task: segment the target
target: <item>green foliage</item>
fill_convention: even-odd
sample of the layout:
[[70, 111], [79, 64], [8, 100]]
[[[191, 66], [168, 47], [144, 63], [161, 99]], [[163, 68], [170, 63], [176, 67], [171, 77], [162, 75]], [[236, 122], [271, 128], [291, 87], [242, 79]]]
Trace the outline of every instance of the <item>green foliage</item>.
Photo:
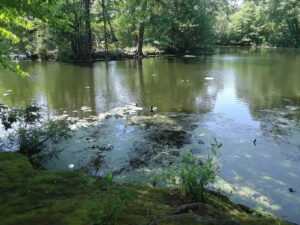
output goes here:
[[61, 140], [65, 139], [69, 137], [71, 132], [67, 121], [63, 119], [55, 120], [47, 119], [49, 120], [44, 121], [39, 125], [35, 124], [29, 127], [21, 127], [17, 130], [19, 141], [19, 151], [30, 158], [34, 164], [38, 165], [42, 160], [49, 159], [53, 157], [57, 157], [57, 153], [61, 150], [53, 148], [50, 151], [47, 147], [52, 144], [58, 143]]
[[68, 58], [79, 59], [86, 59], [90, 58], [91, 54], [92, 41], [91, 32], [91, 10], [92, 0], [76, 0], [64, 1], [60, 0], [52, 9], [52, 13], [55, 19], [49, 23], [50, 28], [50, 32], [53, 40], [56, 44], [59, 51], [59, 58], [64, 59]]
[[253, 45], [261, 45], [263, 41], [264, 36], [263, 35], [263, 22], [260, 17], [261, 13], [259, 9], [254, 2], [250, 1], [242, 4], [241, 9], [229, 17], [229, 22], [230, 20], [229, 27], [229, 38], [231, 43], [237, 45], [244, 45], [248, 46]]
[[23, 38], [24, 45], [24, 50], [27, 54], [29, 56], [33, 59], [39, 58], [44, 60], [51, 59], [56, 59], [57, 57], [56, 52], [57, 54], [57, 49], [53, 34], [51, 29], [49, 25], [40, 20], [36, 19], [34, 22], [34, 26], [32, 34], [25, 38]]
[[163, 179], [162, 176], [155, 175], [151, 177], [150, 178], [150, 182], [153, 187], [156, 188], [159, 183], [162, 182]]
[[[281, 1], [273, 0], [246, 0], [240, 5], [233, 4], [234, 1], [224, 0], [129, 0], [123, 1], [93, 0], [31, 0], [13, 1], [3, 0], [0, 4], [0, 65], [24, 76], [28, 74], [21, 70], [18, 64], [10, 63], [10, 53], [24, 53], [33, 59], [56, 59], [65, 60], [72, 59], [81, 60], [92, 59], [94, 51], [102, 51], [107, 48], [111, 50], [119, 50], [119, 48], [136, 47], [140, 55], [143, 45], [153, 46], [158, 49], [173, 53], [197, 52], [207, 46], [216, 43], [222, 45], [300, 47], [300, 0], [285, 0]], [[147, 48], [153, 55], [156, 50]]]
[[196, 158], [189, 154], [184, 156], [183, 163], [184, 165], [180, 172], [180, 178], [181, 180], [180, 187], [185, 191], [186, 195], [195, 201], [199, 201], [200, 200], [204, 201], [204, 189], [207, 184], [214, 181], [215, 177], [215, 173], [213, 169], [212, 168], [212, 159], [209, 159], [203, 163], [204, 162], [199, 162]]
[[219, 14], [217, 27], [216, 25], [215, 30], [217, 34], [217, 43], [220, 44], [238, 45], [240, 46], [263, 45], [285, 47], [300, 47], [300, 2], [296, 0], [270, 1], [266, 0], [258, 1], [250, 0], [248, 1], [244, 1], [238, 9], [233, 11], [228, 14]]
[[71, 135], [71, 131], [69, 125], [65, 119], [43, 119], [42, 114], [41, 108], [35, 105], [30, 105], [22, 109], [2, 109], [0, 116], [2, 124], [6, 130], [13, 128], [16, 132], [18, 138], [19, 152], [25, 155], [30, 159], [33, 164], [38, 165], [40, 164], [42, 160], [54, 157], [56, 157], [59, 150], [53, 148], [49, 151], [49, 145], [58, 143], [59, 141], [67, 138]]
[[213, 1], [208, 1], [191, 0], [187, 1], [175, 1], [165, 2], [164, 9], [160, 18], [156, 17], [152, 20], [158, 24], [152, 27], [151, 32], [154, 32], [155, 42], [164, 47], [169, 51], [178, 52], [183, 52], [187, 50], [192, 51], [201, 46], [210, 44], [213, 39], [213, 34], [212, 29], [214, 17], [215, 6], [213, 5]]
[[186, 154], [183, 158], [183, 166], [180, 170], [179, 176], [180, 178], [180, 184], [181, 189], [185, 192], [187, 196], [192, 198], [194, 201], [205, 200], [205, 189], [209, 183], [214, 183], [216, 176], [216, 172], [219, 168], [216, 161], [217, 156], [217, 152], [222, 146], [222, 144], [219, 144], [216, 139], [214, 139], [215, 143], [211, 144], [210, 150], [213, 154], [213, 158], [209, 157], [204, 162], [198, 159], [191, 154]]
[[[179, 188], [184, 191], [187, 197], [194, 201], [205, 201], [206, 197], [205, 195], [208, 184], [213, 183], [216, 178], [216, 174], [219, 169], [217, 158], [218, 151], [222, 146], [214, 137], [214, 143], [211, 144], [210, 149], [212, 156], [208, 156], [206, 160], [202, 160], [198, 158], [194, 155], [190, 153], [185, 154], [182, 159], [182, 166], [175, 168], [170, 169], [165, 173], [164, 178], [169, 186]], [[151, 180], [152, 185], [154, 186], [162, 180], [159, 180], [159, 176], [154, 176]]]
[[22, 37], [25, 33], [25, 31], [29, 31], [33, 29], [33, 24], [32, 22], [33, 18], [39, 18], [45, 20], [49, 17], [49, 13], [48, 6], [55, 1], [53, 0], [24, 0], [20, 1], [14, 0], [2, 0], [0, 3], [0, 50], [0, 65], [14, 72], [23, 76], [27, 76], [28, 74], [20, 69], [20, 66], [12, 64], [9, 59], [9, 55], [13, 50], [14, 47], [22, 41]]

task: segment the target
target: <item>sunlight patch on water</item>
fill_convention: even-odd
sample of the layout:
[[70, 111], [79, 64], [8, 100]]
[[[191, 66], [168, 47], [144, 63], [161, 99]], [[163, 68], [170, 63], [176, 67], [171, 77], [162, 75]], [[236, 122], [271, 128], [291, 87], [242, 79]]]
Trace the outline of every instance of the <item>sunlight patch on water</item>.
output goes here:
[[235, 197], [233, 198], [237, 198], [237, 196], [242, 199], [247, 199], [247, 201], [251, 201], [253, 205], [258, 205], [262, 206], [266, 209], [268, 210], [277, 211], [281, 209], [280, 205], [274, 203], [271, 199], [264, 195], [263, 195], [256, 190], [248, 186], [244, 186], [234, 185], [234, 186], [230, 183], [224, 180], [219, 178], [215, 185], [219, 188], [226, 193], [230, 195], [234, 195]]

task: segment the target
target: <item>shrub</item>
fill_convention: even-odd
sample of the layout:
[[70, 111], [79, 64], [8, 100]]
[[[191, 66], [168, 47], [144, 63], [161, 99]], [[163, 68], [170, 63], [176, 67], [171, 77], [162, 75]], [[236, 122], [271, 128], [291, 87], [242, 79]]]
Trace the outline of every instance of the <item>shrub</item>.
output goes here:
[[205, 161], [201, 160], [195, 156], [190, 153], [185, 154], [182, 159], [182, 165], [178, 168], [172, 169], [168, 171], [165, 175], [168, 184], [172, 187], [177, 187], [184, 191], [187, 197], [191, 198], [194, 201], [205, 201], [205, 196], [207, 185], [214, 182], [216, 178], [216, 174], [219, 169], [217, 158], [217, 154], [218, 150], [222, 147], [222, 144], [218, 143], [214, 137], [214, 143], [210, 147], [210, 152], [212, 153], [212, 157], [209, 155]]
[[162, 181], [162, 177], [157, 175], [150, 177], [150, 182], [153, 187], [156, 188], [156, 187], [158, 184], [158, 183]]
[[64, 119], [53, 119], [49, 118], [45, 119], [42, 115], [43, 112], [41, 108], [35, 105], [30, 105], [26, 107], [19, 109], [10, 109], [6, 108], [1, 110], [0, 116], [2, 124], [6, 130], [10, 129], [14, 129], [15, 132], [11, 134], [17, 136], [17, 143], [19, 147], [19, 152], [27, 156], [34, 165], [39, 165], [43, 159], [48, 159], [56, 156], [59, 151], [58, 149], [54, 149], [48, 150], [47, 147], [52, 144], [55, 144], [71, 135], [71, 131], [69, 127], [68, 122]]

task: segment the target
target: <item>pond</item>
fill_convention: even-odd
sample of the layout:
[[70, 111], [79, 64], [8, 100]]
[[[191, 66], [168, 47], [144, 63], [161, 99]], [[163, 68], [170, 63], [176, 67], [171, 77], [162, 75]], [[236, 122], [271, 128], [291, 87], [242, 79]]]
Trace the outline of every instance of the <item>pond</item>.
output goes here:
[[[4, 70], [0, 70], [0, 102], [12, 107], [19, 107], [33, 102], [46, 106], [51, 116], [64, 114], [77, 120], [74, 137], [59, 144], [64, 150], [59, 154], [59, 159], [50, 161], [45, 164], [50, 170], [68, 170], [70, 164], [74, 164], [74, 169], [85, 169], [98, 175], [112, 171], [115, 175], [115, 179], [120, 182], [146, 183], [150, 176], [167, 170], [182, 152], [188, 151], [204, 157], [208, 154], [208, 148], [214, 137], [224, 145], [220, 153], [221, 172], [218, 184], [234, 201], [253, 207], [260, 207], [271, 211], [283, 218], [300, 223], [300, 83], [300, 52], [295, 50], [265, 49], [216, 49], [216, 55], [174, 58], [170, 57], [150, 58], [139, 61], [131, 60], [89, 63], [89, 64], [49, 62], [22, 62], [23, 68], [32, 74], [29, 78], [16, 77]], [[158, 107], [158, 112], [150, 114], [150, 106]], [[134, 106], [136, 101], [143, 110]], [[290, 187], [297, 192], [289, 192]]]

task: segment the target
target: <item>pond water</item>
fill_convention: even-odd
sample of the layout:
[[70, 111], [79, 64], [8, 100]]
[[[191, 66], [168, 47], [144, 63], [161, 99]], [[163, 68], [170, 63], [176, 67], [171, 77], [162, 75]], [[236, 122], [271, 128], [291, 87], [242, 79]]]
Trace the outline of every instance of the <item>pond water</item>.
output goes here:
[[[300, 71], [300, 53], [293, 50], [218, 49], [215, 55], [183, 58], [166, 57], [145, 59], [141, 61], [130, 60], [105, 62], [99, 62], [91, 64], [75, 64], [52, 62], [22, 62], [23, 68], [32, 74], [28, 79], [14, 76], [5, 71], [0, 70], [0, 102], [12, 107], [20, 107], [32, 102], [44, 105], [52, 116], [65, 114], [80, 121], [74, 125], [75, 132], [74, 137], [59, 144], [64, 150], [59, 154], [59, 159], [50, 161], [45, 164], [51, 170], [69, 170], [68, 165], [74, 164], [74, 169], [79, 168], [101, 175], [110, 171], [114, 172], [116, 180], [123, 182], [146, 183], [151, 175], [161, 173], [171, 167], [183, 152], [188, 151], [206, 158], [208, 148], [214, 137], [224, 145], [220, 153], [221, 170], [218, 185], [236, 202], [245, 204], [252, 207], [262, 207], [285, 219], [300, 223]], [[150, 114], [150, 106], [158, 106], [158, 112]], [[128, 104], [137, 102], [143, 110]], [[297, 192], [290, 193], [288, 188], [293, 188]]]

